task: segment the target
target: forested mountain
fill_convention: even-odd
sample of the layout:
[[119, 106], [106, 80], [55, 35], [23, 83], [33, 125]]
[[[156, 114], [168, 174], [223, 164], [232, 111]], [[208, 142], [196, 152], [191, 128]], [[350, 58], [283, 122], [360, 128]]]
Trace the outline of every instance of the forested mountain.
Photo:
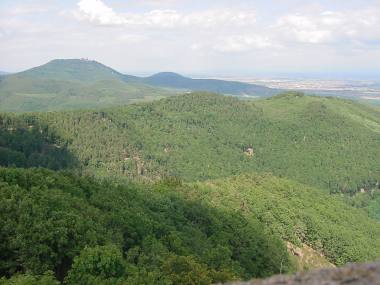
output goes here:
[[72, 59], [74, 60], [54, 60], [44, 65], [22, 72], [0, 77], [0, 111], [22, 112], [29, 111], [43, 111], [101, 108], [109, 106], [117, 106], [138, 101], [152, 100], [177, 94], [178, 90], [150, 86], [142, 83], [137, 80], [132, 80], [133, 76], [124, 75], [95, 61], [81, 60]]
[[162, 72], [146, 78], [142, 78], [142, 82], [152, 85], [157, 86], [191, 90], [192, 91], [204, 91], [213, 92], [232, 95], [243, 96], [245, 95], [261, 97], [271, 96], [279, 93], [278, 90], [262, 86], [251, 84], [239, 82], [219, 80], [213, 79], [194, 79], [182, 76], [178, 74], [169, 72]]
[[[215, 282], [266, 276], [281, 272], [292, 272], [298, 267], [308, 268], [332, 263], [338, 265], [348, 262], [373, 260], [380, 257], [380, 156], [380, 112], [378, 108], [340, 99], [309, 96], [299, 93], [286, 93], [272, 98], [250, 101], [208, 93], [192, 93], [151, 102], [92, 111], [74, 111], [18, 114], [0, 113], [0, 165], [7, 168], [0, 168], [0, 276], [5, 276], [0, 284], [53, 284], [57, 280], [72, 284], [209, 284]], [[303, 249], [314, 255], [302, 259]], [[289, 253], [298, 252], [296, 259]]]
[[40, 79], [45, 79], [69, 81], [91, 81], [91, 82], [103, 80], [124, 80], [133, 79], [133, 76], [124, 75], [113, 69], [93, 60], [81, 59], [58, 59], [50, 61], [46, 64], [16, 74], [20, 77], [26, 77]]
[[149, 177], [167, 175], [180, 177], [187, 181], [208, 179], [227, 176], [252, 171], [269, 172], [320, 188], [333, 191], [354, 192], [359, 188], [374, 184], [379, 180], [380, 160], [378, 153], [380, 146], [380, 114], [379, 109], [340, 99], [305, 96], [299, 93], [289, 93], [269, 99], [248, 102], [213, 94], [199, 93], [173, 97], [150, 103], [145, 103], [119, 108], [85, 112], [53, 112], [19, 116], [20, 120], [28, 121], [32, 118], [41, 124], [48, 126], [48, 131], [58, 135], [67, 145], [68, 149], [77, 156], [83, 166], [98, 173], [117, 173], [128, 176], [143, 175]]
[[216, 80], [200, 80], [183, 77], [179, 75], [168, 73], [164, 73], [145, 78], [126, 75], [95, 61], [83, 59], [57, 59], [40, 66], [18, 73], [0, 76], [0, 111], [22, 112], [104, 108], [111, 106], [118, 106], [139, 101], [149, 101], [162, 98], [192, 90], [201, 90], [218, 92], [223, 94], [238, 95], [267, 96], [277, 93], [277, 91], [264, 87], [242, 83]]

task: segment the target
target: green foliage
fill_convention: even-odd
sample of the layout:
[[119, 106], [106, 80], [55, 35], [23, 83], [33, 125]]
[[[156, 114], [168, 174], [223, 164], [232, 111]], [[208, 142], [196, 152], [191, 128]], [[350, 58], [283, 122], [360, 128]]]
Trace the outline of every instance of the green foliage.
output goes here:
[[373, 218], [374, 219], [380, 220], [380, 189], [378, 185], [377, 188], [369, 188], [369, 190], [367, 190], [363, 188], [360, 189], [364, 191], [364, 193], [363, 194], [360, 190], [352, 195], [346, 195], [345, 198], [348, 204], [352, 205], [352, 206], [357, 208], [361, 208], [368, 212], [369, 217]]
[[64, 168], [71, 168], [77, 166], [77, 161], [67, 150], [66, 146], [62, 144], [53, 132], [48, 133], [48, 127], [39, 125], [33, 117], [29, 117], [25, 119], [21, 119], [13, 116], [4, 116], [0, 115], [0, 166], [33, 167], [44, 167], [56, 170]]
[[[285, 177], [332, 192], [341, 192], [352, 193], [367, 183], [376, 183], [380, 176], [380, 157], [378, 153], [380, 146], [380, 113], [378, 109], [339, 99], [302, 96], [298, 93], [285, 94], [272, 99], [248, 102], [217, 95], [199, 93], [175, 97], [153, 102], [97, 112], [70, 112], [37, 114], [38, 120], [52, 129], [66, 142], [70, 151], [76, 156], [86, 169], [98, 174], [119, 174], [131, 177], [143, 175], [152, 179], [166, 175], [178, 177], [188, 181], [213, 179], [252, 171], [261, 172], [271, 172], [277, 176]], [[252, 156], [246, 154], [250, 147], [253, 151]]]
[[[206, 93], [196, 93], [153, 102], [99, 111], [54, 112], [18, 115], [0, 114], [0, 165], [11, 167], [42, 167], [67, 170], [59, 172], [43, 169], [0, 168], [0, 275], [4, 284], [30, 284], [56, 282], [47, 272], [53, 271], [57, 280], [72, 284], [205, 284], [257, 277], [292, 271], [294, 267], [283, 243], [289, 241], [297, 245], [307, 244], [337, 264], [375, 259], [380, 256], [379, 208], [380, 144], [380, 113], [378, 109], [343, 100], [305, 96], [301, 93], [287, 93], [268, 100], [247, 101]], [[141, 177], [155, 183], [136, 183]], [[135, 183], [130, 183], [129, 178], [137, 178]]]
[[81, 252], [79, 256], [75, 257], [72, 267], [65, 281], [68, 284], [81, 284], [85, 285], [106, 284], [121, 284], [121, 277], [124, 276], [125, 270], [125, 263], [121, 252], [115, 245], [111, 245], [107, 246], [96, 246], [93, 248], [84, 248]]
[[340, 197], [332, 196], [319, 190], [284, 179], [279, 179], [268, 174], [249, 174], [225, 179], [197, 183], [191, 188], [186, 189], [187, 195], [192, 196], [196, 195], [199, 199], [208, 201], [211, 206], [223, 209], [233, 209], [244, 214], [246, 218], [255, 217], [270, 227], [273, 233], [280, 235], [283, 239], [298, 245], [304, 243], [321, 252], [334, 264], [342, 265], [348, 262], [360, 262], [377, 259], [380, 255], [380, 223], [368, 218], [364, 211], [350, 207]]
[[0, 169], [0, 197], [1, 250], [0, 275], [8, 275], [18, 271], [31, 271], [36, 274], [41, 274], [48, 270], [55, 270], [58, 277], [69, 268], [72, 258], [77, 255], [84, 246], [94, 244], [101, 241], [99, 234], [102, 230], [96, 221], [87, 217], [100, 215], [98, 210], [86, 204], [78, 197], [73, 197], [70, 193], [78, 190], [74, 183], [82, 183], [79, 181], [71, 182], [69, 178], [43, 169], [37, 170], [33, 169], [26, 171], [20, 169], [14, 170]]
[[196, 262], [192, 257], [182, 256], [174, 256], [167, 259], [162, 266], [162, 269], [165, 275], [173, 284], [184, 285], [206, 285], [211, 283], [212, 279], [208, 276], [208, 272], [203, 265]]
[[0, 279], [0, 285], [58, 285], [60, 284], [54, 277], [52, 272], [49, 271], [40, 276], [38, 276], [27, 274], [17, 274], [13, 276], [9, 279], [4, 278]]
[[[156, 185], [134, 185], [118, 186], [110, 181], [98, 183], [87, 177], [79, 177], [69, 172], [55, 172], [43, 169], [13, 169], [1, 168], [0, 173], [0, 226], [1, 230], [0, 243], [0, 275], [5, 276], [27, 272], [39, 275], [48, 270], [53, 270], [60, 281], [66, 277], [66, 284], [118, 284], [125, 281], [132, 284], [149, 282], [167, 284], [176, 283], [183, 279], [182, 284], [194, 284], [186, 282], [216, 282], [237, 277], [246, 278], [267, 276], [279, 272], [282, 267], [291, 270], [292, 266], [284, 245], [277, 237], [269, 234], [258, 221], [252, 218], [249, 221], [240, 214], [229, 211], [220, 211], [203, 203], [197, 199], [185, 199], [173, 184], [160, 183]], [[170, 264], [176, 267], [170, 272]]]

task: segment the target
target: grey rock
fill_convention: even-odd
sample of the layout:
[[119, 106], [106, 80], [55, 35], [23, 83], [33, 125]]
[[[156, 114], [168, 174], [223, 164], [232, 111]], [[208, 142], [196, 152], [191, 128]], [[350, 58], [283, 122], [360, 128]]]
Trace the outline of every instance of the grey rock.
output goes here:
[[380, 285], [380, 260], [376, 262], [364, 264], [349, 264], [340, 268], [329, 268], [297, 273], [293, 276], [279, 275], [266, 279], [244, 282], [228, 283], [231, 285], [301, 285]]

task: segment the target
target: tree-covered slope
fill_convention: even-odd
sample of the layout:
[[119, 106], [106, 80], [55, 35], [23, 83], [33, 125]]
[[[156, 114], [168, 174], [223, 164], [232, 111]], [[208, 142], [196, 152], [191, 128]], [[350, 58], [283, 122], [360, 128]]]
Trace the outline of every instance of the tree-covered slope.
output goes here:
[[186, 180], [208, 179], [227, 176], [252, 171], [271, 172], [278, 176], [287, 177], [306, 184], [333, 191], [355, 192], [358, 188], [375, 186], [380, 176], [380, 113], [378, 109], [339, 99], [304, 96], [299, 94], [290, 94], [269, 99], [247, 102], [212, 94], [198, 93], [115, 109], [110, 109], [99, 112], [70, 112], [37, 114], [36, 118], [68, 142], [68, 147], [87, 168], [101, 172], [116, 173], [131, 176], [141, 174], [152, 177], [164, 174], [178, 176]]
[[[294, 271], [293, 263], [286, 250], [285, 240], [297, 245], [304, 243], [317, 249], [333, 262], [340, 264], [352, 261], [374, 260], [380, 256], [379, 223], [370, 219], [360, 210], [352, 208], [341, 201], [317, 190], [285, 179], [279, 179], [271, 175], [248, 174], [230, 178], [187, 184], [182, 184], [175, 180], [164, 180], [155, 184], [121, 184], [107, 180], [100, 182], [68, 172], [55, 172], [43, 169], [11, 169], [0, 168], [0, 224], [1, 228], [0, 245], [0, 275], [10, 277], [12, 281], [3, 279], [0, 284], [12, 284], [20, 279], [20, 284], [39, 284], [37, 280], [52, 280], [50, 271], [60, 280], [65, 280], [69, 284], [207, 284], [214, 282], [267, 276], [280, 272]], [[36, 283], [25, 283], [24, 279], [35, 280]]]
[[[7, 115], [2, 116], [8, 123], [3, 129], [4, 136], [8, 133], [16, 117], [19, 129], [30, 131], [37, 125], [43, 125], [43, 136], [59, 138], [61, 149], [65, 149], [74, 156], [86, 171], [103, 175], [156, 178], [168, 175], [180, 177], [186, 181], [213, 179], [252, 171], [268, 172], [335, 193], [346, 193], [352, 195], [347, 197], [348, 203], [367, 210], [370, 216], [378, 219], [380, 215], [380, 197], [379, 193], [380, 167], [380, 128], [379, 109], [345, 100], [307, 96], [297, 93], [287, 94], [264, 100], [248, 101], [241, 101], [228, 97], [210, 94], [198, 93], [158, 101], [119, 108], [84, 112], [54, 112], [35, 114], [28, 114], [15, 117]], [[3, 155], [2, 161], [10, 160]], [[7, 148], [3, 143], [0, 147]]]
[[176, 94], [176, 90], [150, 86], [137, 81], [133, 76], [124, 75], [95, 61], [79, 60], [54, 60], [44, 65], [22, 72], [0, 77], [0, 110], [14, 112], [45, 111], [83, 109], [103, 108], [109, 106], [119, 106], [138, 101], [152, 100]]
[[[3, 279], [0, 284], [51, 284], [55, 278], [70, 284], [209, 284], [213, 282], [264, 276], [293, 269], [293, 264], [286, 250], [285, 241], [297, 246], [310, 246], [336, 264], [380, 258], [379, 222], [374, 219], [379, 212], [379, 109], [344, 100], [304, 96], [298, 93], [284, 94], [271, 99], [248, 101], [207, 93], [195, 93], [152, 102], [95, 111], [81, 111], [16, 114], [0, 114], [0, 165], [26, 168], [39, 166], [54, 169], [69, 169], [62, 172], [34, 168], [26, 169], [0, 168], [0, 275], [11, 279]], [[145, 178], [156, 183], [132, 183], [122, 177]], [[329, 191], [355, 193], [352, 197], [330, 196]], [[72, 173], [96, 175], [96, 179]], [[177, 175], [180, 179], [164, 178]], [[353, 208], [350, 204], [367, 210]]]
[[[13, 276], [12, 281], [1, 280], [0, 284], [41, 284], [37, 280], [51, 280], [51, 270], [59, 280], [65, 280], [66, 284], [81, 284], [85, 285], [108, 284], [209, 284], [214, 282], [268, 276], [275, 273], [291, 270], [292, 266], [284, 245], [279, 238], [268, 233], [258, 220], [245, 218], [241, 214], [230, 211], [220, 211], [196, 199], [189, 198], [185, 200], [176, 189], [177, 185], [170, 182], [153, 185], [117, 185], [109, 181], [99, 183], [90, 178], [82, 177], [66, 172], [55, 172], [43, 169], [10, 169], [0, 168], [0, 278]], [[28, 275], [16, 276], [23, 273]]]
[[332, 262], [337, 265], [343, 265], [348, 262], [374, 260], [380, 257], [380, 222], [369, 219], [364, 211], [355, 209], [348, 205], [338, 196], [332, 196], [319, 190], [290, 180], [277, 178], [270, 174], [257, 174], [253, 173], [228, 178], [196, 183], [192, 186], [183, 190], [189, 197], [194, 197], [220, 209], [231, 209], [249, 218], [257, 218], [271, 229], [274, 234], [279, 235], [285, 240], [298, 245], [305, 243], [324, 255]]
[[54, 132], [47, 133], [47, 126], [41, 125], [33, 118], [26, 119], [10, 115], [5, 116], [0, 115], [0, 166], [5, 166], [22, 167], [26, 168], [31, 167], [43, 167], [55, 170], [67, 168], [77, 168], [79, 164], [75, 157], [67, 150], [67, 147]]

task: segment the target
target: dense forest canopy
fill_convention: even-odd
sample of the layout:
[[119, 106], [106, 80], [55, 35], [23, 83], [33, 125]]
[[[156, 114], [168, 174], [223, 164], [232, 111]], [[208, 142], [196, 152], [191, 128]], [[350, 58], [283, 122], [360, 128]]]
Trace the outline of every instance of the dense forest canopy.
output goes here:
[[[361, 105], [347, 100], [306, 96], [301, 93], [288, 93], [267, 99], [246, 101], [210, 93], [193, 93], [152, 102], [92, 111], [74, 111], [18, 114], [0, 113], [0, 177], [0, 278], [0, 284], [151, 284], [206, 284], [237, 279], [268, 276], [276, 273], [294, 271], [298, 266], [296, 260], [288, 251], [290, 245], [296, 247], [310, 246], [317, 254], [319, 259], [338, 265], [354, 261], [367, 261], [380, 257], [380, 190], [380, 111], [377, 107]], [[316, 266], [309, 262], [302, 267]]]
[[277, 178], [270, 174], [259, 174], [251, 173], [225, 179], [221, 179], [204, 182], [196, 182], [194, 187], [185, 190], [189, 195], [200, 198], [221, 209], [239, 209], [248, 219], [253, 217], [257, 218], [271, 229], [274, 234], [279, 235], [285, 240], [299, 245], [305, 243], [322, 253], [335, 264], [340, 265], [350, 262], [369, 260], [374, 260], [380, 256], [380, 231], [379, 222], [368, 219], [366, 214], [358, 209], [354, 209], [336, 196], [332, 196], [319, 190], [290, 180]]
[[256, 218], [247, 219], [239, 213], [226, 210], [220, 211], [195, 198], [185, 199], [176, 188], [181, 186], [169, 181], [143, 187], [132, 184], [121, 186], [114, 185], [110, 182], [99, 183], [90, 178], [80, 177], [68, 172], [55, 172], [42, 169], [9, 169], [1, 168], [0, 173], [0, 204], [1, 226], [0, 275], [9, 276], [17, 272], [25, 272], [39, 276], [52, 271], [59, 280], [65, 279], [68, 284], [131, 284], [206, 284], [240, 278], [260, 277], [290, 270], [292, 265], [283, 244], [277, 236], [271, 235]]
[[[49, 126], [48, 132], [54, 132], [67, 144], [67, 148], [77, 157], [84, 166], [98, 173], [116, 173], [131, 176], [143, 174], [148, 177], [159, 177], [163, 175], [178, 176], [187, 181], [212, 179], [252, 171], [271, 172], [278, 176], [287, 177], [303, 183], [336, 192], [354, 192], [363, 187], [375, 185], [380, 178], [380, 113], [379, 109], [340, 99], [305, 96], [299, 93], [283, 95], [265, 100], [245, 101], [213, 94], [198, 93], [164, 99], [159, 101], [100, 111], [78, 112], [42, 113], [34, 115], [40, 123]], [[23, 115], [24, 120], [28, 120], [28, 115]]]

